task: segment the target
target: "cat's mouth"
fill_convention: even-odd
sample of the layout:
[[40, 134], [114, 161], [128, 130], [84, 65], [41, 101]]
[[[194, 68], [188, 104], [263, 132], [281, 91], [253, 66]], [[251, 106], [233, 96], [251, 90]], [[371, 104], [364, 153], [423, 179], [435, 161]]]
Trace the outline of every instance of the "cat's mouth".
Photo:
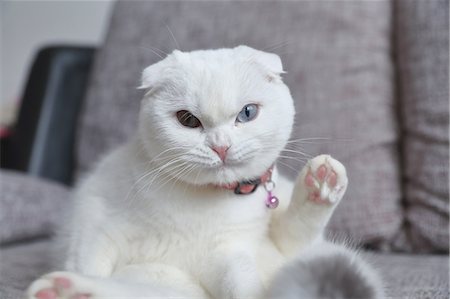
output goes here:
[[261, 174], [260, 166], [258, 162], [255, 166], [254, 160], [255, 156], [251, 155], [247, 155], [244, 159], [239, 159], [231, 156], [223, 161], [214, 161], [207, 159], [196, 159], [196, 157], [186, 157], [166, 166], [161, 167], [161, 172], [169, 172], [168, 175], [189, 183], [196, 185], [214, 184], [215, 185], [229, 184], [248, 179], [251, 179]]
[[235, 168], [240, 168], [248, 166], [249, 160], [250, 159], [248, 159], [244, 161], [234, 160], [228, 160], [217, 162], [208, 163], [197, 161], [193, 162], [196, 164], [200, 167], [206, 170], [224, 171], [229, 170]]
[[225, 163], [209, 169], [212, 171], [211, 176], [213, 179], [211, 183], [218, 184], [232, 184], [238, 181], [249, 179], [248, 174], [248, 169], [250, 165], [244, 161], [240, 161], [242, 162]]

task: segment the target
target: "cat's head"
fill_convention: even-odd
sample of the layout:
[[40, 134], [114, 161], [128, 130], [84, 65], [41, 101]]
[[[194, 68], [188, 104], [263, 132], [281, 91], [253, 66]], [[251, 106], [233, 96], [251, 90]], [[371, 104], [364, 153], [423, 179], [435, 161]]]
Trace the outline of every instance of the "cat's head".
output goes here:
[[185, 52], [175, 51], [163, 60], [146, 68], [143, 72], [141, 87], [147, 90], [141, 105], [139, 125], [139, 136], [150, 159], [161, 168], [161, 172], [183, 181], [194, 184], [226, 184], [260, 176], [275, 162], [290, 136], [295, 112], [291, 95], [280, 76], [283, 72], [281, 60], [277, 55], [260, 51], [244, 46], [240, 46], [232, 49], [225, 49]]

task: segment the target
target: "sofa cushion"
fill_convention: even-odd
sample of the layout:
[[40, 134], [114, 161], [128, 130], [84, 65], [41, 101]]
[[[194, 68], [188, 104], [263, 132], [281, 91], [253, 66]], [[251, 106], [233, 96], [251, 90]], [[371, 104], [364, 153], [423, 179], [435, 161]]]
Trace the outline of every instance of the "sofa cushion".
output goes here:
[[[321, 1], [245, 1], [189, 2], [181, 1], [151, 2], [139, 1], [135, 2], [117, 2], [106, 42], [98, 54], [81, 120], [78, 154], [79, 173], [84, 173], [106, 151], [124, 142], [134, 134], [142, 92], [136, 90], [143, 68], [157, 61], [178, 44], [185, 51], [204, 48], [233, 47], [242, 44], [280, 54], [287, 72], [285, 80], [291, 89], [297, 109], [296, 125], [292, 139], [307, 138], [300, 144], [312, 156], [328, 152], [347, 165], [350, 181], [347, 195], [332, 218], [330, 226], [333, 231], [367, 243], [381, 244], [397, 233], [403, 216], [400, 207], [400, 181], [397, 150], [398, 140], [393, 95], [390, 39], [391, 5], [388, 1], [341, 2]], [[293, 176], [302, 166], [302, 155], [296, 155], [281, 161], [280, 165]], [[298, 151], [298, 144], [289, 149]], [[293, 154], [289, 151], [282, 155]]]
[[449, 298], [449, 260], [448, 256], [442, 255], [419, 255], [397, 254], [366, 254], [366, 256], [373, 266], [379, 270], [385, 286], [385, 293], [387, 298], [435, 298]]
[[[373, 265], [378, 269], [385, 283], [387, 298], [448, 298], [449, 294], [448, 290], [449, 272], [448, 264], [449, 260], [447, 256], [431, 255], [417, 255], [385, 254], [365, 253], [364, 256]], [[0, 267], [0, 298], [11, 299], [21, 298], [21, 294], [30, 283], [38, 277], [52, 270], [51, 262], [52, 243], [48, 240], [39, 240], [34, 242], [22, 243], [0, 248], [0, 255], [2, 258], [2, 267]]]
[[35, 239], [34, 241], [24, 242], [9, 245], [9, 246], [0, 247], [0, 256], [2, 257], [2, 261], [0, 269], [0, 298], [4, 299], [15, 298], [13, 299], [21, 298], [26, 287], [35, 279], [42, 275], [51, 271], [51, 263], [52, 259], [51, 255], [53, 243], [48, 239]]
[[69, 196], [69, 190], [65, 187], [59, 184], [46, 180], [16, 172], [1, 170], [0, 175], [0, 244], [25, 239], [49, 235], [53, 232], [55, 225], [60, 219], [61, 212], [63, 205], [67, 204]]
[[398, 248], [419, 251], [449, 251], [449, 113], [448, 109], [449, 87], [449, 1], [413, 1], [414, 5], [407, 1], [395, 1], [396, 31], [396, 45], [402, 118], [404, 173], [406, 205], [406, 217], [405, 230], [395, 243]]

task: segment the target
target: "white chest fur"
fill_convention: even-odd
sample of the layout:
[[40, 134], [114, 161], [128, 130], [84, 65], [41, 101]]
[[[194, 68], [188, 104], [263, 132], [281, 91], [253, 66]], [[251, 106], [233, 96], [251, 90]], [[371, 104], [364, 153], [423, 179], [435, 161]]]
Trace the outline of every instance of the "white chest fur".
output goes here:
[[218, 190], [214, 188], [208, 188], [197, 190], [178, 186], [160, 190], [160, 191], [150, 196], [143, 195], [137, 199], [135, 207], [120, 218], [127, 230], [128, 241], [124, 245], [129, 259], [137, 262], [141, 259], [148, 261], [159, 261], [180, 264], [199, 259], [209, 252], [221, 246], [227, 246], [231, 243], [240, 244], [256, 243], [266, 233], [270, 214], [264, 203], [266, 194], [262, 187], [254, 193], [249, 195], [235, 195], [231, 190]]

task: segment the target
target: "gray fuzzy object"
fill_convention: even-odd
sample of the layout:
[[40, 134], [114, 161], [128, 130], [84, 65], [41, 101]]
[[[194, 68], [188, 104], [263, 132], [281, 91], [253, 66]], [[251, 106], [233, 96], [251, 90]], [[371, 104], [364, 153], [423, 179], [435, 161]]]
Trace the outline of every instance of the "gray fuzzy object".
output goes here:
[[285, 266], [275, 278], [272, 283], [266, 298], [271, 299], [293, 299], [306, 298], [310, 299], [321, 298], [340, 298], [344, 299], [357, 298], [372, 299], [383, 298], [383, 289], [381, 280], [376, 273], [356, 252], [339, 245], [328, 244], [323, 248], [319, 249], [319, 253], [314, 254], [312, 250], [303, 257], [297, 259]]

